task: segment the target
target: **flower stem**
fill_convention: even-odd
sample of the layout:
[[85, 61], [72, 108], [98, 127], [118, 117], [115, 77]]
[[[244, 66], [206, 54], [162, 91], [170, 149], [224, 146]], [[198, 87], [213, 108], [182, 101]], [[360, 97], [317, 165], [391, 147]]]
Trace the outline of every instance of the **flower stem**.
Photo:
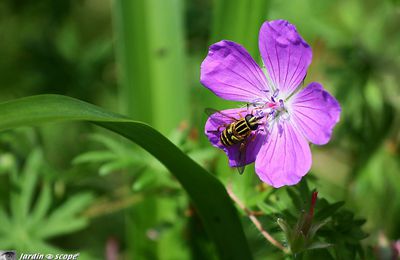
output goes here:
[[285, 253], [289, 253], [288, 249], [285, 247], [268, 233], [262, 226], [261, 222], [257, 219], [256, 214], [252, 211], [247, 208], [234, 193], [232, 189], [231, 184], [228, 184], [227, 189], [227, 191], [232, 200], [244, 211], [255, 226], [265, 238], [267, 240], [273, 245], [281, 250]]

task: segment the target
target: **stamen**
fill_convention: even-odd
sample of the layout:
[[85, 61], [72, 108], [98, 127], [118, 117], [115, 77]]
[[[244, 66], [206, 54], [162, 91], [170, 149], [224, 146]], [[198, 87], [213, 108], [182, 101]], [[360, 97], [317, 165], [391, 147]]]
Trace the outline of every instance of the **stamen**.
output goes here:
[[284, 107], [284, 103], [282, 99], [279, 100], [280, 106], [282, 109]]
[[276, 110], [271, 110], [269, 113], [270, 116], [275, 116], [276, 112]]
[[253, 110], [258, 109], [262, 109], [264, 106], [266, 102], [264, 99], [260, 98], [257, 98], [247, 104], [247, 108], [249, 111], [249, 109]]
[[277, 127], [278, 125], [278, 130], [279, 136], [281, 136], [283, 132], [283, 127], [279, 122], [278, 124]]
[[279, 89], [276, 89], [273, 94], [273, 97], [276, 98], [279, 94]]
[[[271, 123], [275, 122], [279, 122], [280, 119], [287, 120], [291, 117], [290, 116], [287, 110], [286, 111], [284, 100], [280, 98], [278, 100], [279, 93], [279, 89], [273, 91], [273, 95], [272, 95], [265, 99], [261, 98], [256, 98], [249, 104], [254, 107], [253, 111], [253, 115], [259, 118], [266, 118], [259, 124], [263, 124], [265, 129], [268, 129]], [[280, 135], [283, 131], [282, 125], [278, 124], [278, 129]]]
[[263, 110], [256, 110], [255, 115], [256, 117], [260, 119], [264, 117], [265, 115]]

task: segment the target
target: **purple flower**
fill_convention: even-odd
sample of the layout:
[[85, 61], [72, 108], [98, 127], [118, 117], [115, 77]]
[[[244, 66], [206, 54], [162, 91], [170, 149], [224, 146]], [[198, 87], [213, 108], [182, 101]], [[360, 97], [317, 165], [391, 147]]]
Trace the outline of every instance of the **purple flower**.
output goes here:
[[210, 116], [205, 125], [205, 132], [212, 145], [224, 150], [229, 158], [229, 166], [234, 167], [242, 166], [239, 161], [240, 143], [227, 147], [221, 144], [220, 137], [221, 131], [234, 120], [221, 114], [226, 114], [235, 119], [239, 119], [250, 113], [260, 115], [264, 115], [257, 130], [253, 131], [246, 139], [247, 146], [244, 165], [255, 162], [255, 170], [262, 181], [277, 188], [286, 185], [296, 185], [300, 180], [310, 169], [312, 161], [308, 142], [320, 145], [326, 144], [329, 140], [334, 126], [339, 121], [340, 113], [340, 106], [336, 99], [323, 89], [321, 84], [314, 82], [302, 89], [300, 88], [312, 59], [312, 52], [310, 47], [298, 33], [295, 26], [282, 19], [263, 23], [259, 35], [259, 48], [265, 68], [263, 71], [242, 46], [234, 42], [224, 40], [210, 46], [208, 54], [201, 66], [201, 83], [222, 99], [246, 102], [251, 107], [225, 110]]

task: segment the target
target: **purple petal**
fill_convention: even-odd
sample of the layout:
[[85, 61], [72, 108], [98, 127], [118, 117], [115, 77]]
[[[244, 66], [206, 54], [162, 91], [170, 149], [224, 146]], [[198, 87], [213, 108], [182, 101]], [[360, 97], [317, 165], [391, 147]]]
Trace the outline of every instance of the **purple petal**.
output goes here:
[[201, 83], [220, 97], [229, 100], [249, 102], [260, 96], [265, 96], [265, 93], [268, 89], [265, 76], [257, 64], [246, 50], [239, 44], [229, 41], [221, 41], [210, 46], [208, 54], [201, 66]]
[[245, 153], [241, 154], [240, 151], [240, 143], [229, 147], [222, 145], [220, 141], [220, 134], [228, 125], [237, 120], [244, 117], [248, 113], [246, 108], [242, 108], [238, 109], [234, 109], [224, 110], [219, 113], [215, 113], [210, 116], [207, 121], [205, 127], [205, 133], [212, 145], [221, 149], [224, 150], [228, 157], [230, 166], [233, 167], [243, 166], [251, 163], [256, 160], [256, 156], [262, 145], [265, 138], [265, 134], [260, 131], [253, 131], [251, 135], [246, 139], [246, 146]]
[[282, 120], [278, 123], [275, 123], [267, 139], [267, 141], [260, 150], [255, 163], [256, 172], [262, 181], [276, 188], [287, 185], [293, 185], [298, 183], [301, 179], [309, 170], [312, 162], [310, 149], [307, 141], [297, 129], [287, 120]]
[[264, 63], [273, 83], [284, 95], [283, 97], [289, 96], [301, 83], [306, 75], [307, 70], [312, 60], [312, 52], [310, 47], [297, 32], [295, 26], [284, 20], [274, 20], [276, 21], [264, 22], [260, 30], [259, 37], [259, 48]]
[[289, 110], [290, 108], [291, 119], [298, 127], [306, 138], [311, 142], [318, 145], [326, 144], [330, 139], [333, 128], [339, 120], [341, 109], [338, 101], [322, 88], [321, 84], [313, 82], [293, 97], [290, 101]]
[[[223, 149], [226, 153], [228, 157], [229, 161], [229, 167], [237, 167], [246, 165], [254, 162], [258, 153], [262, 146], [266, 138], [264, 132], [258, 131], [259, 132], [254, 132], [246, 139], [246, 143], [244, 151], [242, 151], [243, 155], [240, 154], [240, 143], [227, 148]], [[244, 156], [243, 159], [241, 159], [241, 156]]]

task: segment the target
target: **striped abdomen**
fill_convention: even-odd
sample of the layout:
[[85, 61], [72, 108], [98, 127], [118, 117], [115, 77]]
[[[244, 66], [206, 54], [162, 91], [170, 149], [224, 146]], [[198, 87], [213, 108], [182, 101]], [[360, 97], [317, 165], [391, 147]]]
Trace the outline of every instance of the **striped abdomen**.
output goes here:
[[220, 139], [221, 143], [225, 146], [228, 147], [241, 142], [251, 134], [251, 131], [256, 130], [258, 126], [258, 118], [250, 114], [248, 114], [244, 118], [237, 120], [239, 121], [234, 122], [229, 125], [221, 132]]

